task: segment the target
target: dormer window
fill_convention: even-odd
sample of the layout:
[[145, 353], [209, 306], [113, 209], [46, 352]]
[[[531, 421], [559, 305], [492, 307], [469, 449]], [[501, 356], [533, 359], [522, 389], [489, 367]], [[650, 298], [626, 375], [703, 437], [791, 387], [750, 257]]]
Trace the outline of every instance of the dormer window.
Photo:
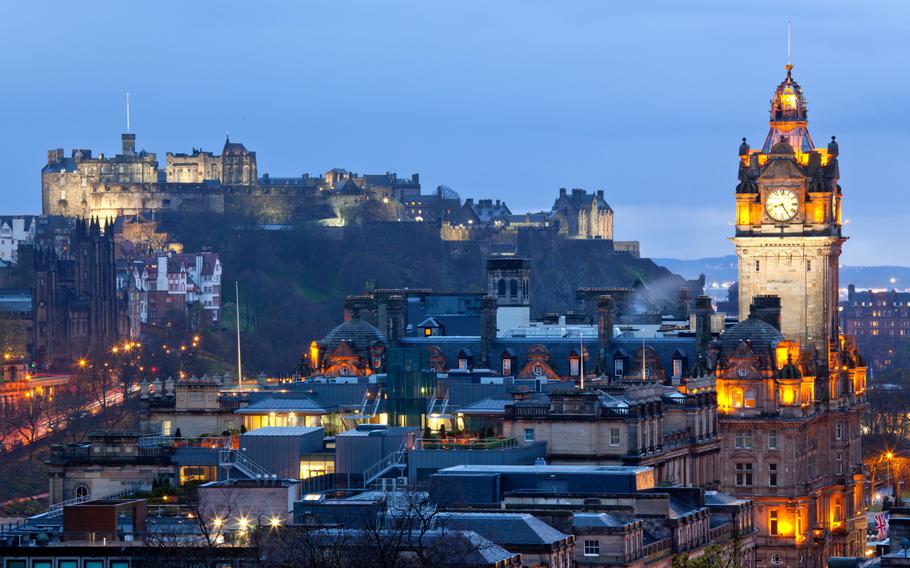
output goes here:
[[576, 354], [573, 353], [569, 359], [569, 365], [570, 369], [569, 372], [570, 376], [579, 376], [580, 372], [580, 357]]
[[502, 376], [506, 377], [512, 375], [512, 361], [510, 357], [503, 357], [502, 362]]
[[621, 358], [615, 358], [614, 361], [614, 377], [622, 377], [624, 373], [624, 360]]

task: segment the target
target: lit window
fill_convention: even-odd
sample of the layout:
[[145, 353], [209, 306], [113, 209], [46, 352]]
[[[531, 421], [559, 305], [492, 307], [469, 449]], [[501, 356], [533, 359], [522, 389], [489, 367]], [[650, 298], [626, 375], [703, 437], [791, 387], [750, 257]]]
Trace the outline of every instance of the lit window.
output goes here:
[[570, 360], [570, 376], [578, 376], [579, 372], [580, 364], [579, 366], [580, 359], [577, 357], [571, 357]]
[[732, 395], [732, 406], [735, 408], [742, 408], [744, 404], [743, 397], [743, 391], [740, 389], [734, 389]]
[[755, 408], [756, 404], [756, 400], [755, 391], [750, 389], [745, 392], [745, 408]]
[[769, 534], [773, 536], [779, 535], [778, 518], [778, 510], [770, 510], [769, 513]]
[[672, 373], [674, 378], [681, 378], [683, 371], [683, 363], [682, 359], [677, 358], [672, 360]]
[[600, 556], [600, 544], [598, 540], [584, 540], [584, 556]]

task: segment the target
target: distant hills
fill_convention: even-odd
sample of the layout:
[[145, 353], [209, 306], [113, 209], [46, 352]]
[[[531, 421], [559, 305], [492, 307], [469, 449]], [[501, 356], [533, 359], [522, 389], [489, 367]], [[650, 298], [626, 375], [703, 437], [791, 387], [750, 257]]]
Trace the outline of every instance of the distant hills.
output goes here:
[[[684, 260], [668, 258], [652, 258], [654, 262], [688, 279], [698, 278], [699, 274], [704, 274], [709, 287], [713, 282], [720, 284], [737, 280], [737, 271], [738, 263], [735, 254], [726, 256]], [[898, 266], [841, 266], [840, 275], [840, 284], [843, 289], [850, 284], [854, 284], [859, 288], [892, 288], [903, 289], [910, 288], [910, 267]]]

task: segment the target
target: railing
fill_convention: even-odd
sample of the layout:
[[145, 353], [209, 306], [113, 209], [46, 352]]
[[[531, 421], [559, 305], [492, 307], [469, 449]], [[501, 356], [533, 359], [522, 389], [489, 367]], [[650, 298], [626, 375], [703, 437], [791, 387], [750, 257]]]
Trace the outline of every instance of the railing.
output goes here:
[[400, 448], [384, 457], [376, 463], [363, 471], [363, 487], [369, 487], [374, 480], [392, 468], [403, 464], [405, 452], [405, 442], [403, 441]]
[[300, 486], [301, 494], [304, 495], [310, 493], [321, 493], [333, 490], [335, 487], [335, 474], [324, 474], [322, 475], [314, 476], [300, 480]]
[[[370, 391], [366, 391], [360, 404], [352, 405], [345, 405], [341, 406], [343, 418], [354, 420], [368, 420], [376, 416], [378, 412], [380, 402], [382, 397], [378, 393], [374, 400], [370, 395]], [[373, 408], [369, 408], [371, 404]]]
[[672, 541], [669, 537], [664, 539], [660, 540], [642, 547], [642, 554], [646, 561], [653, 559], [653, 557], [663, 554], [671, 549], [672, 545]]
[[160, 448], [164, 447], [173, 448], [189, 447], [206, 448], [232, 448], [234, 445], [234, 437], [230, 436], [194, 437], [179, 437], [155, 435], [157, 436], [144, 436], [139, 439], [139, 444], [140, 448]]
[[273, 474], [258, 464], [246, 457], [242, 452], [232, 449], [222, 449], [219, 453], [219, 466], [226, 469], [229, 477], [230, 468], [235, 468], [251, 479], [264, 478], [270, 478]]
[[505, 450], [514, 448], [518, 446], [516, 438], [472, 438], [466, 439], [448, 438], [444, 439], [430, 438], [418, 438], [416, 441], [415, 449], [422, 450]]
[[140, 489], [139, 484], [135, 484], [130, 487], [116, 492], [97, 495], [91, 493], [59, 502], [50, 505], [47, 512], [30, 517], [30, 519], [40, 519], [57, 516], [62, 513], [64, 507], [101, 499], [113, 499], [134, 493]]
[[709, 529], [709, 539], [712, 543], [733, 533], [733, 523], [725, 523], [725, 524]]

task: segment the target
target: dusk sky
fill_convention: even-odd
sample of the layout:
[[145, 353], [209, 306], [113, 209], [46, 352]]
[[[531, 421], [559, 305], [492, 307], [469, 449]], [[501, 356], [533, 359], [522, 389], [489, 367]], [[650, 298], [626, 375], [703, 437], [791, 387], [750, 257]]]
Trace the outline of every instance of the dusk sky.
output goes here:
[[910, 126], [909, 105], [910, 5], [906, 2], [641, 2], [434, 1], [218, 2], [119, 2], [15, 2], [0, 7], [0, 125], [0, 214], [40, 213], [40, 171], [50, 147], [83, 147], [114, 155], [125, 127], [124, 93], [131, 92], [137, 147], [156, 152], [161, 165], [166, 151], [189, 152], [193, 146], [220, 151], [226, 133], [257, 153], [260, 175], [290, 176], [342, 167], [360, 173], [420, 173], [425, 193], [444, 183], [466, 197], [503, 198], [514, 212], [550, 208], [560, 186], [603, 190], [616, 213], [616, 238], [641, 240], [643, 255], [689, 258], [730, 253], [739, 138], [759, 147], [766, 135], [770, 96], [785, 74], [787, 19], [792, 20], [794, 75], [809, 100], [810, 131], [820, 147], [836, 134], [840, 145], [847, 242], [843, 264], [910, 264], [906, 234], [910, 213], [904, 193]]

